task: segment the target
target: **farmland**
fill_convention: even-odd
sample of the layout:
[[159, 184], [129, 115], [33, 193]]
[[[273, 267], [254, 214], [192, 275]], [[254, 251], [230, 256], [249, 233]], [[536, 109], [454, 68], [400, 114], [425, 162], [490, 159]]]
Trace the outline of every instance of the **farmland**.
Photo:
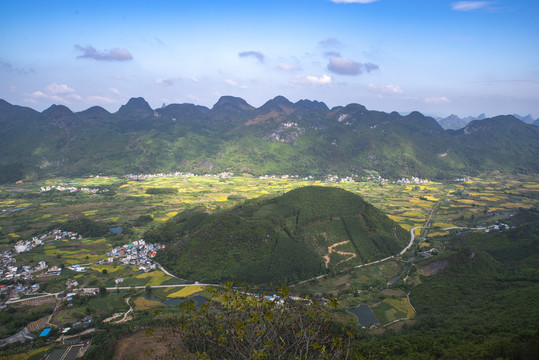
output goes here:
[[[0, 250], [12, 249], [17, 241], [30, 239], [81, 217], [112, 227], [122, 227], [122, 233], [93, 237], [68, 238], [46, 241], [44, 245], [16, 255], [17, 263], [34, 266], [41, 261], [63, 267], [78, 264], [87, 267], [86, 272], [77, 273], [65, 268], [59, 276], [35, 278], [44, 293], [65, 291], [67, 279], [76, 279], [80, 288], [133, 288], [129, 291], [109, 291], [109, 296], [75, 300], [69, 307], [62, 305], [50, 319], [51, 324], [59, 327], [73, 323], [89, 313], [101, 320], [114, 314], [127, 312], [132, 305], [137, 314], [205, 292], [199, 285], [180, 288], [166, 286], [185, 283], [158, 270], [143, 273], [135, 266], [106, 261], [112, 248], [138, 240], [148, 230], [159, 226], [183, 211], [202, 207], [211, 212], [233, 207], [247, 199], [273, 197], [297, 188], [312, 185], [342, 188], [359, 195], [385, 213], [406, 230], [425, 226], [430, 216], [429, 229], [417, 228], [415, 234], [418, 240], [412, 250], [424, 252], [434, 249], [442, 254], [448, 241], [462, 228], [482, 228], [505, 219], [521, 209], [537, 208], [539, 201], [539, 185], [534, 177], [495, 174], [486, 178], [473, 178], [466, 181], [413, 183], [383, 183], [378, 181], [357, 179], [353, 182], [344, 182], [286, 177], [216, 176], [172, 176], [135, 179], [115, 177], [98, 177], [71, 179], [51, 179], [41, 182], [6, 185], [0, 188]], [[354, 318], [346, 310], [362, 304], [369, 305], [382, 326], [401, 320], [413, 319], [416, 311], [403, 290], [422, 282], [417, 268], [429, 260], [416, 255], [409, 253], [369, 266], [350, 269], [339, 267], [329, 272], [327, 276], [292, 287], [292, 294], [320, 298], [338, 297], [337, 317], [344, 321]], [[341, 243], [329, 252], [332, 263], [347, 263], [351, 244]], [[101, 189], [95, 193], [60, 191], [56, 190], [42, 191], [42, 187], [52, 187], [67, 183], [71, 187]], [[135, 287], [165, 286], [153, 289], [150, 296]], [[130, 305], [124, 301], [127, 295], [131, 296]], [[121, 278], [121, 285], [114, 281]]]
[[[322, 180], [289, 178], [258, 178], [247, 176], [233, 176], [225, 178], [214, 176], [181, 176], [159, 177], [136, 180], [114, 177], [97, 177], [74, 179], [50, 179], [42, 182], [2, 186], [0, 193], [0, 207], [3, 211], [0, 217], [0, 245], [8, 245], [19, 239], [42, 233], [53, 226], [59, 226], [70, 219], [85, 216], [93, 220], [133, 229], [133, 237], [140, 236], [148, 225], [135, 226], [140, 216], [151, 215], [151, 226], [156, 226], [186, 209], [202, 206], [212, 211], [233, 206], [245, 199], [274, 196], [302, 186], [313, 185], [340, 187], [360, 195], [370, 203], [379, 208], [406, 229], [423, 225], [434, 205], [441, 200], [435, 226], [440, 227], [478, 225], [489, 220], [503, 217], [519, 208], [530, 208], [536, 206], [539, 189], [533, 177], [503, 175], [499, 174], [488, 179], [476, 178], [463, 182], [412, 184], [383, 184], [373, 181], [359, 181], [352, 183], [331, 182]], [[69, 184], [77, 188], [89, 187], [108, 191], [96, 194], [80, 192], [40, 191], [41, 186], [52, 186], [58, 184]], [[176, 189], [176, 193], [148, 194], [147, 189]]]
[[[476, 178], [460, 182], [400, 183], [385, 184], [375, 181], [339, 182], [317, 179], [238, 176], [188, 176], [146, 177], [140, 180], [114, 177], [96, 177], [72, 179], [50, 179], [42, 182], [2, 186], [0, 193], [0, 206], [4, 212], [0, 216], [0, 249], [10, 249], [17, 241], [41, 234], [50, 228], [60, 228], [68, 220], [83, 217], [112, 226], [122, 227], [123, 231], [121, 235], [71, 240], [64, 239], [50, 242], [18, 256], [18, 262], [33, 265], [42, 260], [51, 265], [90, 264], [87, 273], [62, 275], [62, 278], [72, 275], [84, 286], [115, 286], [113, 279], [124, 278], [123, 286], [137, 286], [170, 284], [179, 282], [158, 271], [141, 274], [136, 273], [136, 269], [123, 265], [96, 265], [95, 262], [106, 259], [110, 248], [139, 239], [149, 228], [158, 226], [184, 210], [202, 206], [211, 211], [229, 208], [246, 199], [275, 196], [299, 187], [314, 185], [342, 188], [357, 194], [380, 209], [405, 229], [409, 230], [413, 227], [424, 226], [435, 205], [440, 204], [420, 249], [442, 248], [442, 239], [450, 234], [449, 228], [486, 226], [506, 217], [520, 208], [538, 207], [539, 188], [534, 177], [502, 175], [497, 174], [488, 178]], [[379, 265], [380, 276], [372, 269], [357, 269], [354, 282], [363, 287], [397, 276], [402, 267], [395, 261]], [[70, 187], [101, 189], [97, 194], [51, 190], [41, 191], [42, 187], [58, 186], [68, 183]], [[332, 283], [309, 291], [315, 293], [338, 292], [339, 287]], [[331, 255], [337, 259], [347, 260], [336, 251]], [[342, 246], [335, 249], [344, 254], [348, 246]], [[167, 191], [151, 191], [147, 189], [167, 189]], [[51, 285], [49, 290], [54, 289], [60, 285]], [[416, 235], [421, 234], [421, 229], [416, 229]], [[23, 209], [11, 213], [12, 209]]]

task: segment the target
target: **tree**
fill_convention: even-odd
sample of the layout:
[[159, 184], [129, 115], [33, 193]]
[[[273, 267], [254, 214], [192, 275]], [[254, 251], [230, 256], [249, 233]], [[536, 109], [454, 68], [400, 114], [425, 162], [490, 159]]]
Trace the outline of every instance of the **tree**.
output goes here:
[[102, 286], [100, 287], [99, 288], [99, 294], [102, 296], [106, 296], [108, 293], [106, 287]]
[[237, 291], [230, 284], [223, 290], [211, 289], [212, 299], [198, 308], [192, 303], [182, 303], [183, 311], [178, 315], [166, 316], [166, 330], [155, 337], [160, 341], [165, 342], [171, 350], [165, 358], [198, 359], [216, 359], [220, 358], [235, 359], [253, 358], [258, 359], [346, 359], [351, 358], [351, 341], [354, 335], [352, 328], [337, 325], [331, 320], [331, 316], [319, 303], [307, 300], [295, 301], [291, 299], [287, 288], [280, 288], [278, 297], [271, 300], [261, 297], [249, 295], [247, 290]]

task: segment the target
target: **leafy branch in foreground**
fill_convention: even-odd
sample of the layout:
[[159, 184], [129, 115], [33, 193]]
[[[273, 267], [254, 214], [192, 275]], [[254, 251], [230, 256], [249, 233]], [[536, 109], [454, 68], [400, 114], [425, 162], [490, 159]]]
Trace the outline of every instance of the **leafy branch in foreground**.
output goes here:
[[156, 336], [158, 341], [166, 343], [170, 350], [166, 358], [193, 359], [341, 359], [357, 358], [351, 350], [351, 342], [354, 336], [353, 328], [336, 324], [332, 321], [329, 313], [319, 303], [306, 300], [293, 300], [288, 296], [289, 292], [287, 288], [280, 288], [279, 296], [272, 300], [250, 294], [245, 290], [237, 291], [229, 284], [225, 289], [212, 289], [212, 299], [198, 308], [192, 303], [182, 303], [182, 313], [166, 317], [165, 331]]

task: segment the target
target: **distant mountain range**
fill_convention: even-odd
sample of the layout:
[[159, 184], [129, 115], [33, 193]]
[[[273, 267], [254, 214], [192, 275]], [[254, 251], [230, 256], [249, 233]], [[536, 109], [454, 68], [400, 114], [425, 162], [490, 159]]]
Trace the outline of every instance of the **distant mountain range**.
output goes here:
[[[470, 122], [474, 120], [482, 120], [486, 118], [486, 115], [483, 113], [476, 117], [470, 116], [463, 118], [462, 119], [456, 115], [453, 114], [449, 116], [444, 118], [440, 118], [436, 119], [441, 126], [445, 129], [449, 129], [456, 130], [460, 129], [466, 126]], [[516, 114], [513, 114], [514, 117], [528, 124], [532, 124], [538, 126], [539, 126], [539, 119], [535, 120], [532, 118], [531, 113], [525, 116], [521, 116]]]
[[418, 112], [402, 116], [396, 112], [388, 113], [368, 110], [358, 103], [329, 109], [323, 102], [304, 100], [293, 103], [280, 95], [256, 109], [241, 98], [224, 96], [211, 108], [189, 104], [173, 104], [153, 110], [143, 98], [132, 98], [114, 114], [96, 106], [80, 112], [74, 112], [62, 105], [54, 105], [42, 112], [0, 101], [0, 182], [13, 182], [17, 180], [53, 176], [84, 176], [94, 174], [113, 175], [183, 171], [199, 173], [216, 173], [224, 171], [253, 174], [342, 175], [363, 174], [374, 170], [386, 177], [415, 176], [425, 178], [447, 178], [495, 170], [505, 172], [539, 172], [539, 127], [527, 124], [510, 115], [471, 121], [460, 130], [444, 130], [437, 121]]

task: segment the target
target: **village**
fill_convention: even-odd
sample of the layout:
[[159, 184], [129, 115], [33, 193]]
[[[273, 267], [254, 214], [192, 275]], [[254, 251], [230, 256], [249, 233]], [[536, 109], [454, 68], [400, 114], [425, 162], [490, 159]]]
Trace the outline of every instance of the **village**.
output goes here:
[[[0, 253], [2, 261], [0, 265], [0, 279], [3, 283], [0, 287], [0, 311], [7, 309], [7, 304], [30, 297], [40, 295], [40, 285], [34, 281], [38, 278], [61, 275], [63, 269], [57, 265], [50, 266], [44, 261], [39, 261], [37, 265], [31, 266], [17, 263], [16, 255], [25, 252], [29, 251], [48, 242], [60, 240], [82, 240], [82, 236], [74, 232], [69, 232], [56, 229], [30, 240], [19, 240], [15, 245], [13, 250], [5, 250]], [[102, 259], [90, 264], [76, 264], [65, 267], [77, 273], [86, 272], [92, 264], [100, 265], [117, 263], [119, 265], [137, 265], [138, 271], [149, 272], [157, 267], [151, 260], [159, 249], [165, 248], [165, 245], [146, 243], [142, 238], [131, 243], [112, 248]], [[67, 290], [66, 299], [78, 294], [93, 295], [97, 294], [97, 288], [90, 291], [76, 289], [79, 285], [76, 279], [68, 279], [66, 283]], [[114, 283], [118, 284], [123, 282], [123, 278], [117, 278]]]

